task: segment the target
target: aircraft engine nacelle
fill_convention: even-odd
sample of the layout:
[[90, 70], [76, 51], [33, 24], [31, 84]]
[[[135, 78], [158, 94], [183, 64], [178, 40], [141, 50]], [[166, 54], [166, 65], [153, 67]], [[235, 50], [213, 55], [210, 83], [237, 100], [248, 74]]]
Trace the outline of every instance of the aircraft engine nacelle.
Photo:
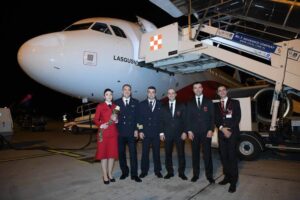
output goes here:
[[[272, 88], [268, 87], [260, 90], [256, 93], [253, 99], [255, 101], [256, 119], [258, 121], [264, 123], [271, 123], [271, 120], [272, 116], [270, 112], [271, 110], [273, 96], [274, 92], [274, 88]], [[291, 101], [286, 94], [282, 94], [280, 98], [280, 100], [279, 113], [283, 113], [283, 117], [287, 117], [292, 111], [292, 103]]]

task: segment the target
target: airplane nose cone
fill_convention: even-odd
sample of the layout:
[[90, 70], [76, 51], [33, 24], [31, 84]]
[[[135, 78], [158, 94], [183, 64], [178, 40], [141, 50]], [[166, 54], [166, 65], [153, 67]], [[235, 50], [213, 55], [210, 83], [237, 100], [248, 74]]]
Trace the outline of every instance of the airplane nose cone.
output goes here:
[[17, 56], [18, 62], [22, 69], [32, 78], [38, 81], [44, 78], [42, 74], [47, 75], [47, 72], [56, 65], [59, 61], [62, 53], [61, 52], [62, 41], [60, 36], [54, 33], [52, 34], [48, 34], [36, 37], [25, 42], [20, 48]]

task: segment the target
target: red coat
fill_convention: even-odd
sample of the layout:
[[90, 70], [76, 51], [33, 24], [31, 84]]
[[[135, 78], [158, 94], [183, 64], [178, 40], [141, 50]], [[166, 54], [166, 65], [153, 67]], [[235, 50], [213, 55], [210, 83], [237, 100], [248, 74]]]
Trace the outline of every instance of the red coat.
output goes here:
[[[117, 127], [115, 123], [112, 123], [108, 128], [103, 130], [103, 138], [102, 142], [99, 142], [98, 133], [97, 136], [97, 151], [95, 157], [96, 161], [97, 160], [112, 158], [117, 159], [118, 157], [118, 132]], [[104, 102], [97, 105], [95, 116], [94, 119], [94, 123], [99, 127], [103, 124], [108, 122], [110, 119], [113, 109], [117, 106], [113, 103], [111, 108]]]

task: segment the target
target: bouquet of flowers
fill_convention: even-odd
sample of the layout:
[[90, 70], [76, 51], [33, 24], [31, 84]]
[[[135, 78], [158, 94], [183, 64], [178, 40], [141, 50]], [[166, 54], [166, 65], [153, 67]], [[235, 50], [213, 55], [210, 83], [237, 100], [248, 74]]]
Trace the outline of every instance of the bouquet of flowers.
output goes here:
[[[113, 109], [112, 114], [109, 121], [107, 123], [108, 127], [109, 126], [114, 123], [113, 117], [114, 118], [115, 118], [119, 112], [120, 111], [120, 107], [118, 106], [117, 106]], [[103, 140], [103, 131], [104, 129], [100, 126], [98, 134], [99, 138], [99, 142], [102, 142]]]

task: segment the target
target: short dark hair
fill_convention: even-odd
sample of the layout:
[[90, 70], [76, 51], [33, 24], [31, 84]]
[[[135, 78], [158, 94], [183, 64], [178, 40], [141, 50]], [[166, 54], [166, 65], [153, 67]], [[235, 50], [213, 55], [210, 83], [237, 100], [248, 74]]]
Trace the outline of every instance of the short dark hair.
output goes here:
[[192, 86], [199, 84], [203, 85], [202, 84], [200, 81], [197, 81], [193, 83]]
[[125, 86], [126, 87], [129, 87], [131, 91], [132, 88], [130, 84], [124, 84], [122, 87], [123, 90]]
[[156, 88], [154, 86], [150, 86], [146, 89], [148, 90], [151, 89], [155, 90], [156, 93]]
[[106, 92], [110, 92], [113, 93], [113, 91], [109, 88], [107, 88], [105, 89], [103, 94], [105, 95]]

